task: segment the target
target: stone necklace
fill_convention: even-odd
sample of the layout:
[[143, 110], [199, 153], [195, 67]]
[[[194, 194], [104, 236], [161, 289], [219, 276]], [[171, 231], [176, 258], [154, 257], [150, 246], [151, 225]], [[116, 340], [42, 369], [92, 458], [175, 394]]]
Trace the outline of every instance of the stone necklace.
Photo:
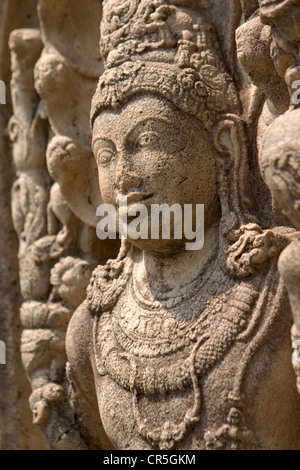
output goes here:
[[[200, 283], [197, 296], [194, 289], [190, 290], [191, 295], [181, 297], [181, 304], [176, 299], [174, 308], [161, 307], [163, 303], [142, 298], [135, 285], [132, 276], [112, 313], [104, 312], [101, 317], [95, 317], [94, 330], [94, 344], [98, 372], [102, 375], [108, 373], [113, 380], [123, 388], [131, 392], [133, 410], [139, 433], [154, 446], [164, 449], [170, 449], [185, 436], [189, 428], [199, 421], [200, 403], [200, 390], [197, 377], [205, 375], [219, 362], [236, 340], [239, 334], [246, 329], [249, 315], [258, 296], [257, 289], [251, 284], [243, 282], [233, 291], [229, 286], [225, 292], [206, 302], [204, 308], [199, 301], [199, 293], [208, 279]], [[168, 421], [154, 429], [139, 413], [139, 395], [147, 396], [164, 395], [192, 388], [193, 404], [187, 411], [182, 421], [178, 424]], [[185, 312], [196, 307], [200, 313], [194, 321], [184, 322]], [[195, 319], [195, 314], [191, 313], [188, 318]], [[206, 285], [204, 290], [209, 290], [210, 285]]]
[[196, 293], [200, 291], [208, 282], [213, 270], [213, 265], [210, 270], [206, 271], [201, 282], [197, 278], [192, 284], [185, 294], [165, 300], [145, 299], [139, 291], [133, 275], [129, 281], [126, 294], [119, 302], [112, 317], [114, 331], [118, 344], [126, 351], [135, 356], [152, 358], [164, 356], [177, 351], [197, 342], [202, 331], [204, 331], [212, 319], [221, 308], [221, 302], [225, 303], [231, 294], [230, 290], [217, 299], [209, 300], [209, 293], [205, 294], [195, 301]]

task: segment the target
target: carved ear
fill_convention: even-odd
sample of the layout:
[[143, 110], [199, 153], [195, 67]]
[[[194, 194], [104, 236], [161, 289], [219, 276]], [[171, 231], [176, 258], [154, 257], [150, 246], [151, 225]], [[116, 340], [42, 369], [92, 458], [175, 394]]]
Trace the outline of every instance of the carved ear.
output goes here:
[[221, 192], [220, 196], [224, 215], [234, 212], [239, 221], [239, 225], [249, 222], [250, 216], [248, 211], [252, 207], [253, 202], [250, 196], [248, 159], [244, 125], [243, 121], [238, 116], [232, 115], [226, 115], [224, 120], [219, 123], [215, 129], [213, 134], [215, 147], [219, 155], [217, 159], [219, 174], [219, 185]]
[[214, 134], [214, 143], [217, 150], [220, 154], [225, 156], [228, 155], [234, 155], [236, 152], [237, 137], [238, 135], [237, 122], [229, 118], [223, 120], [219, 123], [215, 129]]

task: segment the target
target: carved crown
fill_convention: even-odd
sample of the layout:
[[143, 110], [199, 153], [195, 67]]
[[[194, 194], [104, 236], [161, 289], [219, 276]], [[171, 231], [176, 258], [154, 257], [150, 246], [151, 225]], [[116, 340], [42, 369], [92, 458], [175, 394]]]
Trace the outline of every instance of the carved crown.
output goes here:
[[196, 11], [191, 0], [105, 0], [104, 5], [100, 47], [107, 69], [100, 78], [96, 94], [93, 101], [91, 118], [92, 124], [101, 110], [111, 107], [116, 109], [136, 94], [149, 93], [162, 95], [180, 109], [198, 118], [210, 129], [221, 113], [239, 113], [239, 100], [233, 81], [226, 71], [221, 55], [217, 36], [212, 26], [203, 18], [203, 14], [208, 5], [207, 0], [199, 0]]

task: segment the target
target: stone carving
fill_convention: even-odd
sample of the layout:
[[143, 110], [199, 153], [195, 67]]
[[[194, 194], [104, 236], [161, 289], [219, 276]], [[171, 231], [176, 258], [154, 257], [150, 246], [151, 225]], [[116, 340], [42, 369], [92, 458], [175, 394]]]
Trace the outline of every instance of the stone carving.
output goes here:
[[[298, 314], [298, 233], [281, 213], [280, 206], [298, 230], [298, 148], [292, 132], [297, 130], [297, 106], [291, 104], [292, 85], [298, 78], [298, 2], [294, 0], [276, 1], [104, 0], [100, 40], [101, 59], [98, 51], [100, 3], [96, 1], [38, 0], [40, 30], [16, 30], [11, 34], [13, 115], [9, 126], [17, 175], [12, 194], [13, 221], [19, 238], [20, 283], [24, 302], [21, 309], [22, 333], [22, 360], [32, 386], [30, 401], [35, 423], [41, 425], [47, 445], [53, 449], [293, 449], [300, 447], [300, 401], [291, 362], [290, 329], [293, 321], [283, 281], [278, 274], [277, 262], [280, 252], [280, 269], [287, 286], [294, 315], [295, 370], [300, 371], [297, 349], [300, 329]], [[117, 207], [120, 198], [126, 196], [129, 209], [139, 202], [150, 208], [150, 204], [205, 204], [205, 241], [203, 250], [189, 252], [184, 249], [186, 239], [123, 239], [118, 256], [114, 240], [100, 241], [96, 238], [96, 207], [102, 200]], [[291, 17], [294, 27], [286, 26]]]
[[[265, 108], [269, 116], [267, 128], [262, 132], [259, 142], [259, 161], [262, 174], [271, 191], [273, 196], [293, 225], [299, 230], [300, 226], [299, 220], [299, 145], [298, 141], [299, 127], [299, 103], [297, 91], [300, 83], [299, 52], [300, 29], [299, 28], [300, 10], [299, 1], [278, 1], [260, 0], [256, 18], [251, 20], [256, 30], [261, 34], [253, 36], [256, 48], [261, 48], [263, 43], [268, 44], [264, 54], [279, 86], [269, 81], [269, 70], [263, 67], [259, 68], [258, 78], [254, 82], [265, 92], [268, 99]], [[300, 296], [299, 285], [300, 245], [297, 237], [281, 254], [279, 262], [279, 269], [287, 286], [295, 322], [292, 331], [293, 346], [294, 350], [293, 363], [297, 376], [297, 385], [300, 392], [299, 345], [299, 302]], [[245, 43], [242, 61], [249, 76], [253, 79], [254, 75], [250, 73], [249, 65], [254, 57], [250, 52], [249, 44]], [[250, 31], [249, 25], [245, 24], [242, 28]], [[266, 85], [270, 87], [269, 94], [266, 90]]]
[[[57, 118], [57, 110], [50, 99], [58, 100], [57, 94], [69, 88], [68, 80], [73, 73], [73, 83], [76, 84], [74, 66], [63, 61], [48, 41], [48, 35], [52, 33], [48, 2], [40, 2], [39, 8], [42, 30], [26, 29], [15, 30], [11, 34], [9, 43], [12, 56], [12, 77], [11, 84], [14, 114], [9, 123], [10, 136], [13, 143], [13, 157], [18, 177], [12, 189], [12, 208], [14, 225], [19, 238], [19, 260], [21, 289], [24, 301], [20, 311], [23, 330], [21, 344], [22, 360], [33, 389], [30, 399], [34, 423], [42, 426], [46, 442], [50, 448], [85, 448], [74, 421], [73, 413], [68, 403], [68, 386], [65, 377], [66, 356], [65, 349], [65, 333], [73, 311], [83, 302], [93, 269], [116, 251], [112, 243], [111, 248], [98, 240], [94, 228], [85, 223], [89, 216], [77, 218], [71, 207], [78, 207], [76, 197], [81, 198], [83, 205], [92, 205], [92, 193], [84, 200], [87, 181], [81, 181], [82, 192], [73, 197], [69, 187], [73, 175], [74, 188], [78, 190], [80, 164], [86, 165], [88, 172], [92, 154], [87, 144], [89, 132], [89, 105], [94, 88], [90, 85], [85, 88], [80, 105], [82, 123], [77, 126], [72, 115], [60, 122]], [[58, 74], [47, 86], [53, 65], [66, 72], [66, 78]], [[63, 160], [66, 172], [57, 173], [57, 166], [62, 163], [58, 160]], [[88, 67], [88, 61], [79, 72], [79, 81], [84, 81], [80, 74], [84, 75], [84, 67]], [[76, 143], [76, 136], [81, 134], [81, 148]], [[47, 25], [43, 23], [43, 15], [47, 15]], [[78, 109], [75, 114], [80, 115]]]
[[[299, 418], [300, 406], [291, 372], [289, 334], [291, 322], [283, 285], [277, 273], [276, 263], [278, 255], [294, 236], [296, 230], [276, 224], [276, 214], [269, 213], [270, 226], [263, 225], [256, 215], [255, 206], [257, 202], [249, 187], [249, 155], [251, 147], [246, 140], [246, 123], [243, 117], [243, 95], [226, 69], [208, 2], [146, 0], [127, 2], [108, 0], [104, 2], [101, 32], [101, 50], [105, 65], [92, 105], [93, 148], [98, 167], [100, 187], [104, 202], [117, 206], [120, 196], [126, 196], [129, 209], [138, 201], [144, 204], [205, 204], [205, 244], [203, 250], [189, 254], [179, 240], [124, 240], [118, 258], [95, 269], [89, 286], [87, 299], [72, 316], [67, 335], [68, 376], [74, 391], [74, 406], [91, 443], [104, 449], [107, 439], [118, 449], [212, 449], [295, 448], [299, 446]], [[101, 421], [89, 417], [97, 397]], [[275, 408], [279, 435], [274, 430]]]

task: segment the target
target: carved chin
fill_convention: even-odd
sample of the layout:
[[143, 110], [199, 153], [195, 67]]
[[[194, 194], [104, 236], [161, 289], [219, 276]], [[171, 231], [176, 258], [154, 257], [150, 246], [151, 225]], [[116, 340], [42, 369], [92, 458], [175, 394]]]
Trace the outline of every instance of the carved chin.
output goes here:
[[155, 253], [170, 254], [178, 252], [184, 249], [185, 245], [184, 240], [163, 240], [165, 239], [153, 240], [150, 239], [146, 240], [141, 239], [133, 240], [128, 237], [128, 241], [133, 245], [138, 248], [138, 249]]

